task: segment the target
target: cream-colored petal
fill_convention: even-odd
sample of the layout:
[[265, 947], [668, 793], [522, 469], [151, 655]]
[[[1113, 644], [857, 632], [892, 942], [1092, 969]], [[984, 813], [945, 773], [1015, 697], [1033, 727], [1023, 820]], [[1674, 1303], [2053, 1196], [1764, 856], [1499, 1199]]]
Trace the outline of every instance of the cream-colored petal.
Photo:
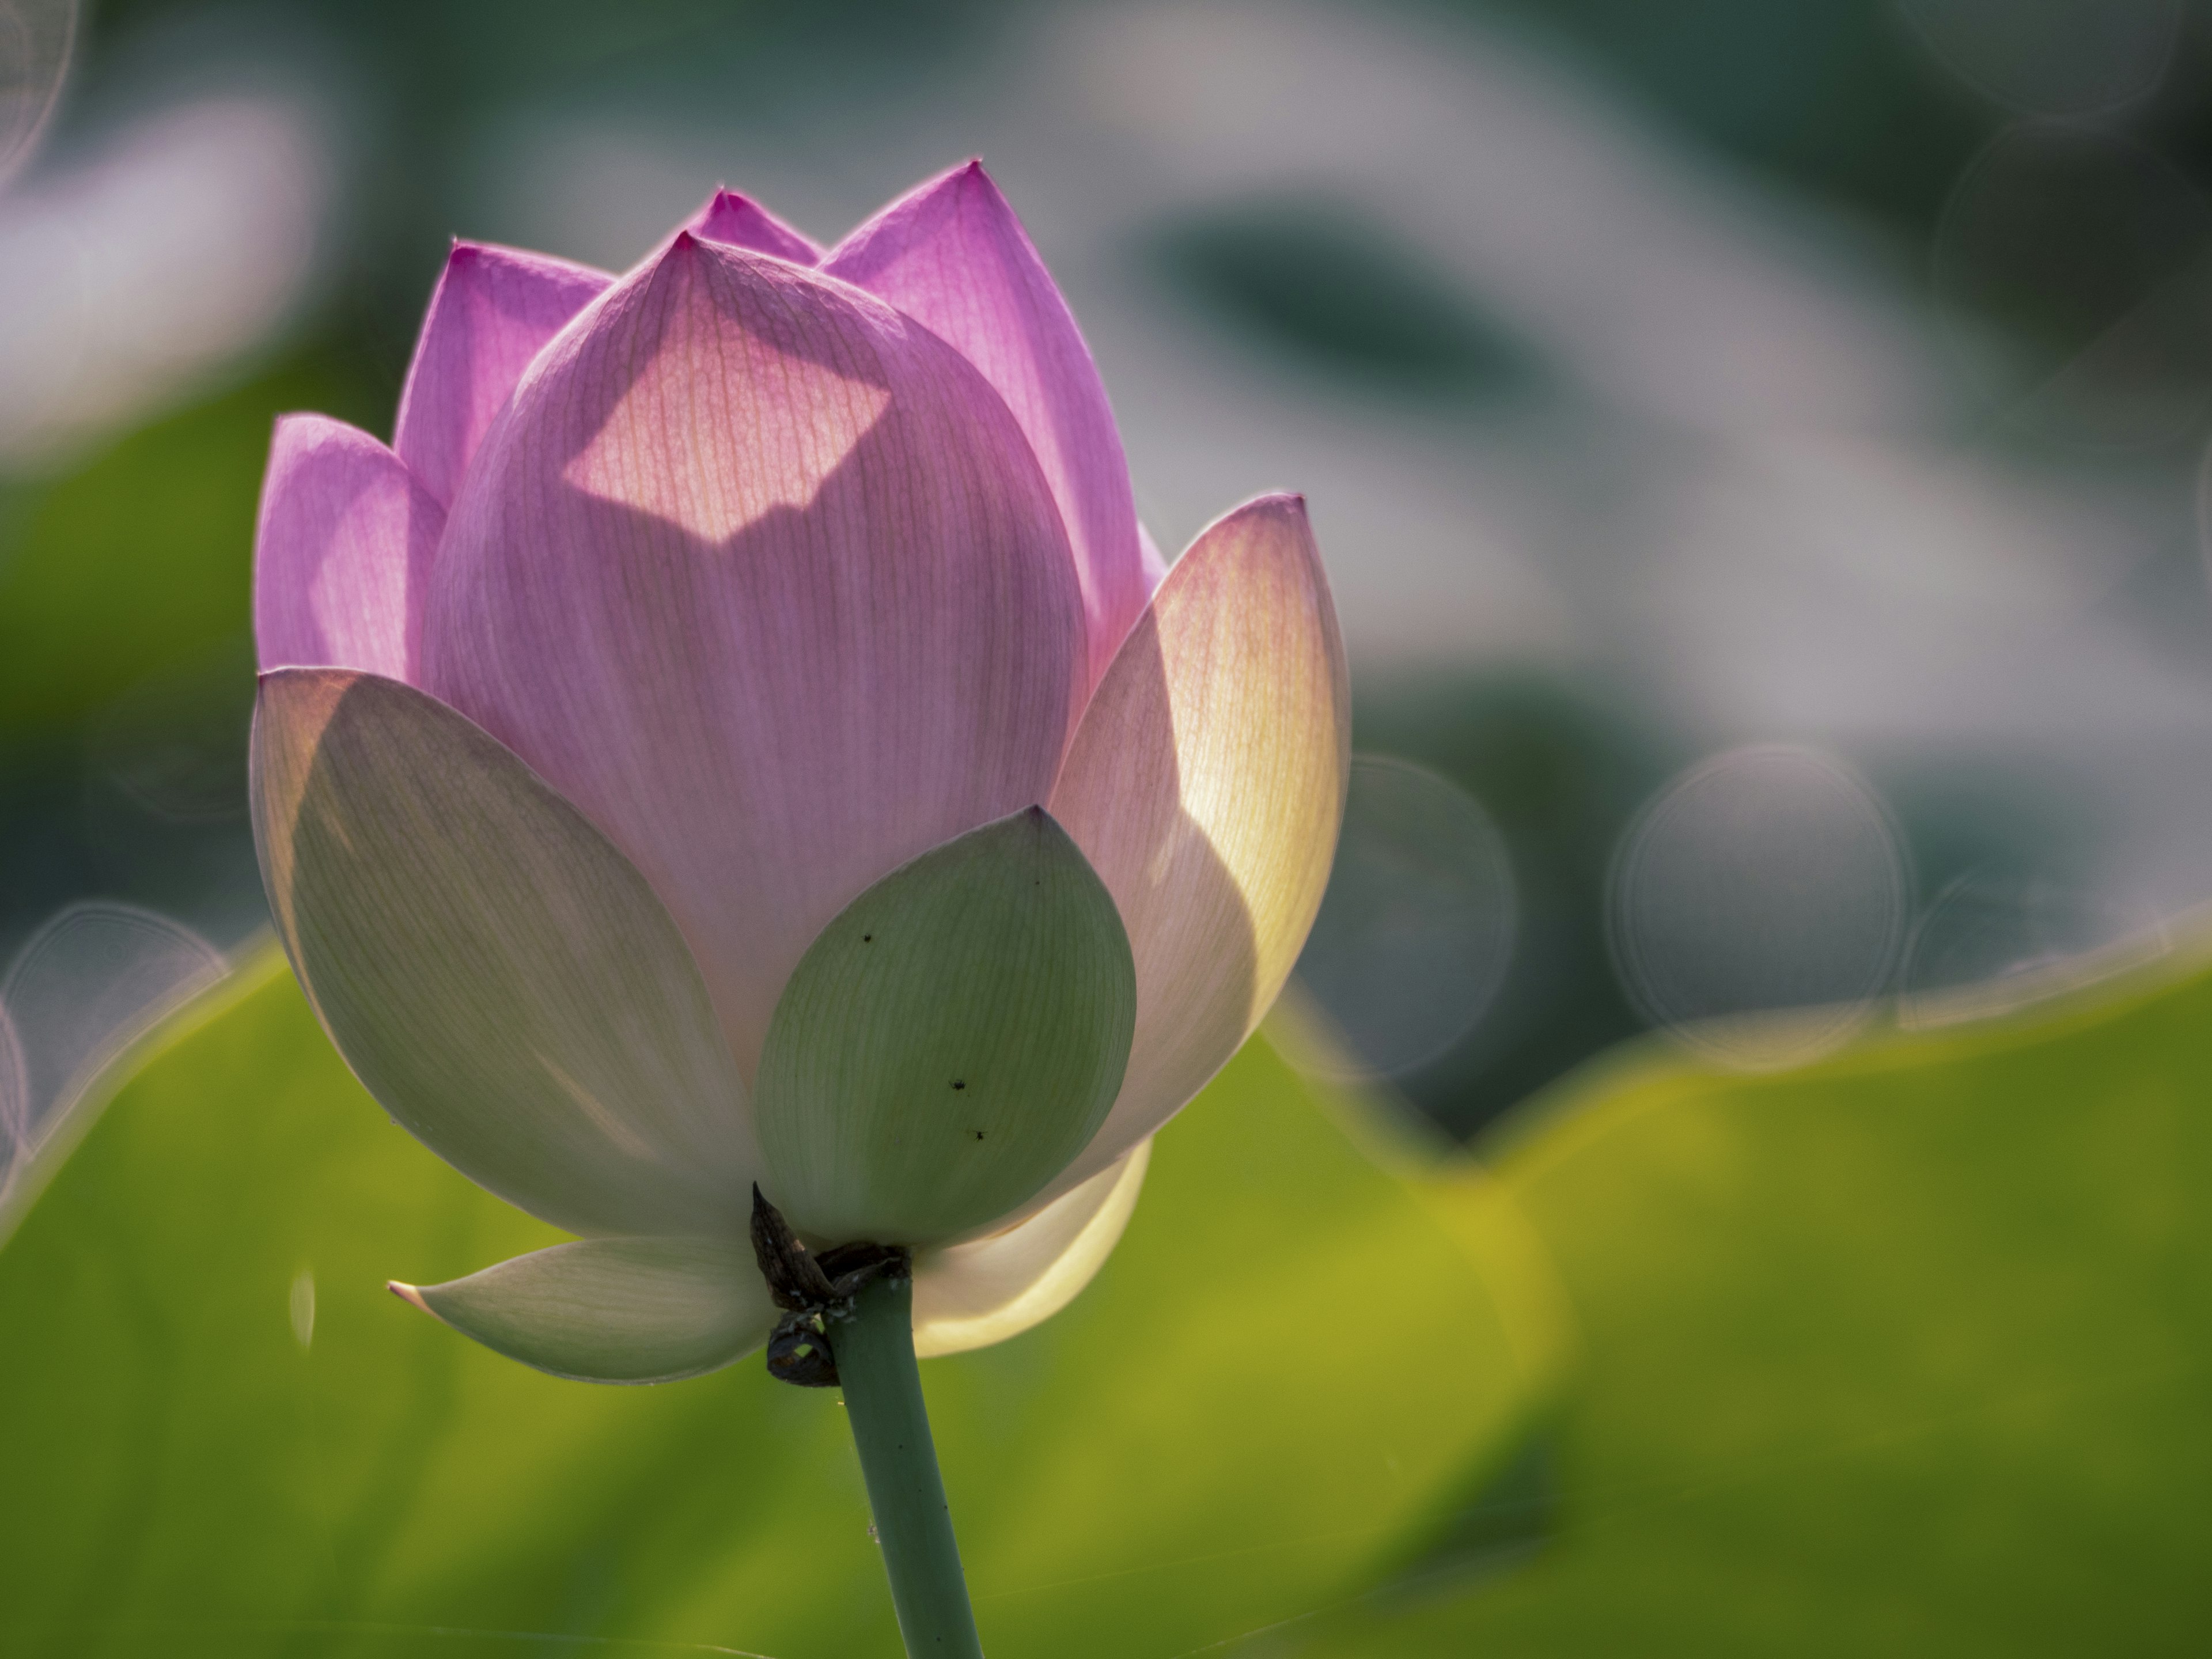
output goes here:
[[981, 1348], [1019, 1334], [1062, 1310], [1091, 1282], [1120, 1240], [1139, 1197], [1152, 1147], [1149, 1138], [1123, 1156], [1120, 1162], [1066, 1193], [1024, 1222], [989, 1237], [920, 1252], [915, 1261], [914, 1328], [916, 1354], [924, 1358]]
[[703, 1374], [732, 1363], [764, 1343], [778, 1316], [747, 1242], [709, 1237], [626, 1237], [586, 1240], [549, 1247], [443, 1285], [419, 1287], [395, 1282], [390, 1288], [411, 1304], [497, 1352], [555, 1375], [578, 1380], [619, 1383], [658, 1382]]
[[1341, 820], [1350, 757], [1349, 691], [1342, 644], [1329, 592], [1300, 497], [1273, 495], [1237, 509], [1205, 532], [1170, 571], [1087, 708], [1048, 804], [1113, 893], [1130, 939], [1138, 976], [1138, 1024], [1125, 1082], [1105, 1126], [1042, 1198], [1047, 1200], [1088, 1179], [1168, 1121], [1239, 1048], [1279, 994], [1305, 940], [1326, 885]]

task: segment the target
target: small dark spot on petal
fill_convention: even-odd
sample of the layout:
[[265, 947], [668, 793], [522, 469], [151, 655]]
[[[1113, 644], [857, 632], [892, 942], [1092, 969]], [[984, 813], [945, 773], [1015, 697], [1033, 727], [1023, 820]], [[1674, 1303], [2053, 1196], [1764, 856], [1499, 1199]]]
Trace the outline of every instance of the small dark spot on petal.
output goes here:
[[863, 938], [863, 943], [869, 943], [872, 941], [872, 933], [864, 933]]
[[985, 1137], [985, 1132], [980, 1130], [973, 1132], [977, 1141], [981, 1141]]
[[951, 1086], [957, 1091], [964, 1090], [965, 1086], [964, 1079], [953, 1079]]

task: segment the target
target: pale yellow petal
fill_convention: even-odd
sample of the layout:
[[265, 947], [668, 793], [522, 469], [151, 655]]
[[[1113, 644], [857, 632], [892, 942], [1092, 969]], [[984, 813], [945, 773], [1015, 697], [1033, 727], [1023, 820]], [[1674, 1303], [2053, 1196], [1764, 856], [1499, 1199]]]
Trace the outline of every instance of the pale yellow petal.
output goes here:
[[1060, 1311], [1088, 1285], [1116, 1245], [1133, 1210], [1149, 1160], [1152, 1142], [1146, 1139], [1105, 1170], [1013, 1228], [990, 1237], [924, 1251], [915, 1261], [914, 1322], [916, 1353], [926, 1358], [987, 1346], [1020, 1334]]
[[1350, 755], [1349, 691], [1342, 643], [1325, 576], [1300, 498], [1278, 495], [1253, 501], [1206, 530], [1170, 570], [1110, 669], [1078, 729], [1049, 805], [1113, 893], [1132, 943], [1139, 986], [1136, 1034], [1124, 1085], [1103, 1129], [1046, 1197], [1070, 1190], [1160, 1127], [1237, 1051], [1279, 994], [1307, 937], [1328, 879], [1341, 819]]

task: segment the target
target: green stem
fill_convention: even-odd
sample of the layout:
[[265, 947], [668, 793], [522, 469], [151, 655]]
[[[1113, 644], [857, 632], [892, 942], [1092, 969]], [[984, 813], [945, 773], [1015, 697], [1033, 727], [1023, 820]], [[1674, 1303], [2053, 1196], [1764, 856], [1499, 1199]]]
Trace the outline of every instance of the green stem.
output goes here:
[[910, 1279], [884, 1277], [869, 1283], [854, 1298], [853, 1317], [832, 1323], [828, 1334], [866, 1482], [904, 1644], [911, 1659], [982, 1659], [930, 1431], [912, 1340]]

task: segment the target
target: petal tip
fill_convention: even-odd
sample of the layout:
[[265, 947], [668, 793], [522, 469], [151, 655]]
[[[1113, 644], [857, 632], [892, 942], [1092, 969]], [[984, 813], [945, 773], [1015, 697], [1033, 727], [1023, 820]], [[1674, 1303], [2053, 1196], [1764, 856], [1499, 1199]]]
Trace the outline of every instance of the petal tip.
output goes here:
[[819, 264], [823, 250], [809, 238], [776, 217], [756, 199], [720, 183], [682, 227], [701, 240], [741, 248], [807, 267]]
[[1006, 199], [980, 155], [975, 155], [952, 170], [946, 179], [954, 188], [985, 197], [996, 203], [1004, 204]]
[[434, 1319], [440, 1317], [430, 1306], [418, 1286], [396, 1280], [387, 1281], [387, 1291]]

